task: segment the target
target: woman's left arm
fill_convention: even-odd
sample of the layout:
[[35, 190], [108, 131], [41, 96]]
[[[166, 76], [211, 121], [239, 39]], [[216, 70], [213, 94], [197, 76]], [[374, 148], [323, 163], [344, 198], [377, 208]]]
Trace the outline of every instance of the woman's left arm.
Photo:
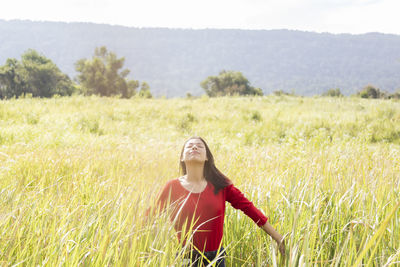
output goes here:
[[253, 205], [253, 203], [246, 198], [243, 193], [232, 184], [225, 188], [226, 192], [226, 200], [231, 203], [234, 208], [242, 210], [249, 217], [278, 243], [278, 247], [280, 252], [284, 257], [285, 254], [285, 246], [283, 238], [268, 222], [268, 218], [259, 210]]
[[283, 257], [284, 255], [285, 257], [285, 244], [284, 239], [267, 221], [261, 228], [277, 242], [279, 251]]

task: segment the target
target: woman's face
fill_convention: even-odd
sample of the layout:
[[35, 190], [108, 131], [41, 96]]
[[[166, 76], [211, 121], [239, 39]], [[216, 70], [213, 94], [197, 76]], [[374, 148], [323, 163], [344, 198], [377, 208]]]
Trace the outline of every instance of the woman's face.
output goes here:
[[208, 159], [207, 158], [206, 148], [203, 142], [199, 139], [189, 139], [185, 144], [182, 156], [181, 161], [188, 162], [192, 161], [197, 162], [204, 162]]

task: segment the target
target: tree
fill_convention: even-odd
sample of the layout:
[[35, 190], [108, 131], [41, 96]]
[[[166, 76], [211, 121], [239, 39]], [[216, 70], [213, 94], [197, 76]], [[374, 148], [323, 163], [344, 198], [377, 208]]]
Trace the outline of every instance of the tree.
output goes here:
[[35, 97], [50, 97], [56, 94], [63, 95], [71, 95], [74, 89], [72, 82], [66, 74], [62, 73], [56, 65], [49, 59], [34, 50], [29, 50], [21, 56], [21, 76], [29, 88], [28, 91]]
[[80, 74], [77, 76], [78, 80], [84, 88], [84, 93], [89, 95], [92, 94], [97, 94], [103, 96], [107, 96], [120, 95], [126, 98], [133, 96], [136, 92], [136, 90], [139, 86], [139, 81], [125, 79], [130, 72], [128, 69], [121, 70], [124, 64], [125, 58], [117, 58], [115, 53], [107, 51], [107, 47], [103, 46], [95, 49], [94, 55], [91, 60], [87, 59], [81, 59], [76, 62], [75, 67]]
[[263, 91], [259, 88], [255, 88], [251, 86], [247, 78], [245, 78], [241, 72], [227, 71], [224, 70], [220, 72], [218, 76], [210, 76], [200, 83], [201, 86], [205, 91], [207, 95], [211, 97], [227, 95], [263, 95]]
[[61, 72], [57, 66], [49, 59], [34, 50], [30, 49], [25, 52], [21, 57], [21, 61], [14, 59], [7, 59], [6, 64], [0, 67], [0, 98], [9, 98], [14, 96], [18, 97], [28, 93], [35, 97], [50, 97], [56, 94], [61, 95], [71, 95], [75, 88], [73, 83], [67, 75]]
[[5, 65], [0, 67], [0, 99], [6, 98], [10, 98], [14, 96], [18, 97], [23, 94], [26, 93], [25, 84], [21, 77], [20, 72], [21, 66], [18, 60], [8, 58]]

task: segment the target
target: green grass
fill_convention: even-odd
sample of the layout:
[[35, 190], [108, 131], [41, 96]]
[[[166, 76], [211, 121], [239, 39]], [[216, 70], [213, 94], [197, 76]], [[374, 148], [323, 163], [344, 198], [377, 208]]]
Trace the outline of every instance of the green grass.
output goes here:
[[[181, 258], [174, 256], [182, 249], [166, 216], [160, 216], [147, 222], [143, 220], [144, 214], [165, 182], [178, 176], [178, 157], [184, 141], [192, 135], [199, 135], [207, 140], [215, 156], [217, 165], [269, 218], [271, 224], [286, 236], [287, 252], [286, 266], [346, 266], [353, 265], [388, 266], [400, 264], [400, 213], [398, 208], [400, 196], [400, 105], [398, 101], [351, 98], [309, 98], [272, 96], [255, 98], [145, 99], [120, 99], [76, 96], [68, 98], [7, 100], [0, 103], [0, 265], [41, 266], [164, 266], [179, 265]], [[228, 205], [225, 218], [224, 243], [228, 253], [227, 266], [274, 266], [282, 263], [272, 240], [248, 218]]]

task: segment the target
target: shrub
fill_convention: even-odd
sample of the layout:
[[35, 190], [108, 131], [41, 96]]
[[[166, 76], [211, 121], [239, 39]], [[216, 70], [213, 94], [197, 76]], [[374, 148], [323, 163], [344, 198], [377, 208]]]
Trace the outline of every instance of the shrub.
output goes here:
[[383, 98], [385, 97], [385, 93], [381, 91], [377, 88], [371, 85], [368, 85], [364, 87], [358, 94], [361, 98], [373, 98], [371, 99]]
[[289, 93], [283, 90], [277, 90], [273, 92], [274, 95], [279, 96], [287, 95], [287, 96], [291, 95], [295, 95], [293, 93]]
[[400, 99], [400, 89], [397, 90], [397, 91], [392, 94], [389, 95], [388, 98], [393, 99]]
[[323, 93], [323, 96], [336, 97], [342, 97], [343, 95], [340, 90], [341, 89], [337, 88], [335, 89], [330, 89]]

